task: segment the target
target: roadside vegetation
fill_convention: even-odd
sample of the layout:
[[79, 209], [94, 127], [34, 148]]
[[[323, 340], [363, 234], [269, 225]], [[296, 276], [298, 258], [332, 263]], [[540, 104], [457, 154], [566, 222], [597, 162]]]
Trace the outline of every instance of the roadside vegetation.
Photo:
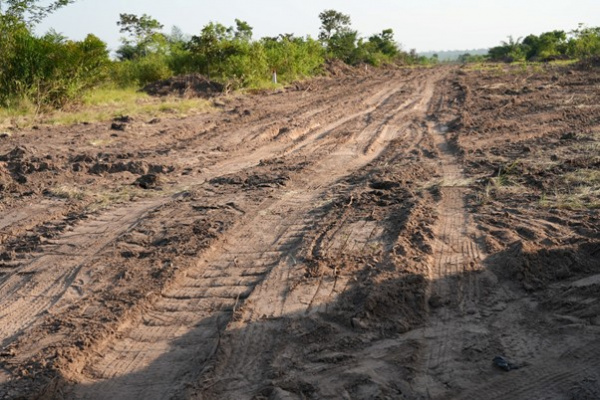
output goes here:
[[[419, 56], [415, 50], [404, 51], [396, 40], [393, 29], [387, 29], [363, 38], [352, 26], [351, 17], [334, 10], [326, 10], [319, 14], [321, 26], [318, 38], [281, 34], [275, 37], [254, 38], [252, 26], [237, 18], [231, 27], [218, 22], [210, 22], [190, 36], [175, 27], [167, 34], [161, 22], [148, 15], [121, 14], [115, 26], [123, 34], [121, 46], [112, 54], [101, 39], [91, 34], [81, 41], [72, 41], [54, 30], [38, 36], [34, 32], [34, 26], [50, 13], [76, 0], [55, 0], [50, 3], [38, 0], [0, 0], [0, 119], [0, 128], [26, 126], [35, 121], [49, 123], [66, 123], [83, 120], [94, 121], [128, 112], [146, 114], [167, 112], [185, 115], [196, 110], [206, 110], [207, 104], [195, 99], [156, 99], [141, 93], [132, 95], [150, 83], [180, 75], [200, 74], [230, 90], [270, 88], [322, 74], [329, 64], [339, 62], [354, 66], [367, 65], [377, 67], [388, 64], [403, 65], [434, 65], [440, 62], [435, 53], [431, 57]], [[459, 62], [482, 66], [488, 62], [526, 62], [582, 59], [600, 54], [600, 29], [581, 26], [572, 32], [556, 31], [515, 39], [511, 37], [499, 46], [492, 48], [487, 56], [464, 54], [459, 57]], [[130, 106], [121, 103], [120, 99], [134, 96], [136, 101]], [[276, 84], [273, 79], [273, 71], [277, 76]], [[107, 101], [95, 101], [100, 96]]]
[[[123, 35], [122, 44], [112, 56], [103, 40], [91, 34], [81, 41], [72, 41], [53, 30], [41, 36], [34, 34], [34, 25], [50, 13], [74, 0], [59, 0], [43, 8], [38, 0], [9, 0], [0, 2], [0, 81], [0, 116], [17, 124], [28, 125], [33, 120], [59, 123], [64, 121], [93, 120], [121, 112], [119, 98], [131, 98], [131, 94], [148, 84], [177, 75], [200, 74], [211, 80], [222, 84], [230, 90], [268, 88], [321, 74], [328, 63], [339, 61], [352, 65], [414, 64], [426, 61], [416, 55], [416, 51], [404, 52], [396, 41], [392, 29], [384, 29], [378, 34], [363, 39], [352, 27], [350, 16], [331, 10], [323, 11], [319, 16], [322, 23], [319, 38], [301, 37], [290, 34], [255, 39], [253, 29], [247, 22], [237, 19], [232, 27], [214, 21], [202, 27], [196, 35], [187, 35], [175, 26], [170, 33], [164, 33], [164, 26], [157, 20], [148, 15], [121, 14], [116, 27]], [[175, 107], [163, 104], [165, 100], [157, 100], [141, 94], [134, 97], [139, 109], [149, 113], [155, 110], [206, 109], [197, 100], [188, 105], [186, 100], [178, 99]], [[115, 96], [114, 101], [106, 99], [105, 108], [95, 104], [94, 116], [77, 111], [77, 106], [88, 107], [98, 94]], [[61, 113], [74, 111], [77, 115], [65, 118]], [[273, 71], [277, 73], [277, 83], [273, 82]]]
[[500, 62], [505, 63], [540, 62], [571, 62], [600, 56], [600, 27], [590, 27], [580, 24], [577, 29], [568, 32], [557, 30], [543, 33], [539, 35], [531, 34], [523, 38], [510, 36], [498, 46], [491, 48], [486, 55], [474, 55], [467, 53], [458, 56], [458, 62], [465, 63]]

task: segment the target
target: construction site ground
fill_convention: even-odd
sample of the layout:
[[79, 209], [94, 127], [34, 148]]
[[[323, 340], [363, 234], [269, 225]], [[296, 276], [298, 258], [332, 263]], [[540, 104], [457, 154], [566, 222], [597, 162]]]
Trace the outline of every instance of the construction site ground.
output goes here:
[[[299, 83], [278, 91], [215, 97], [213, 111], [185, 118], [135, 119], [24, 130], [0, 137], [0, 399], [524, 399], [600, 399], [600, 70], [575, 67], [487, 68], [460, 67], [361, 69]], [[503, 367], [493, 359], [500, 356], [509, 363]]]

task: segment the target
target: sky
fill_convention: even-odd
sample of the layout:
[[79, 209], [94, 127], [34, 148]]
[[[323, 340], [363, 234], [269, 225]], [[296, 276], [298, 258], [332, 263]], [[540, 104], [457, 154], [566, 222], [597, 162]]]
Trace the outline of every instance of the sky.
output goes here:
[[236, 18], [246, 21], [254, 28], [255, 38], [266, 36], [276, 36], [281, 33], [293, 33], [299, 36], [309, 35], [317, 37], [320, 24], [318, 14], [325, 9], [334, 9], [351, 16], [353, 28], [365, 37], [388, 28], [394, 29], [396, 39], [406, 51], [414, 48], [418, 51], [465, 50], [487, 48], [497, 45], [511, 35], [518, 37], [557, 29], [569, 31], [583, 23], [589, 26], [600, 26], [600, 0], [385, 0], [219, 0], [76, 0], [76, 2], [58, 11], [49, 17], [37, 27], [37, 32], [41, 34], [52, 28], [71, 39], [79, 40], [92, 33], [104, 40], [113, 51], [119, 47], [121, 34], [116, 24], [120, 13], [148, 14], [163, 24], [167, 33], [176, 25], [186, 34], [198, 34], [203, 26], [211, 21], [223, 23], [228, 26], [233, 25]]

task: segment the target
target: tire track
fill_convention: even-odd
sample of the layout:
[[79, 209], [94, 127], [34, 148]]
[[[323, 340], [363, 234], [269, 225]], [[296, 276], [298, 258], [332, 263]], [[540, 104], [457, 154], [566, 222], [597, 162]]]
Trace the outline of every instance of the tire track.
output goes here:
[[[223, 241], [221, 249], [194, 268], [171, 288], [165, 291], [155, 304], [144, 312], [140, 320], [124, 327], [115, 340], [108, 344], [103, 356], [88, 363], [85, 382], [73, 389], [73, 398], [162, 398], [185, 390], [185, 379], [177, 381], [171, 376], [196, 376], [201, 372], [197, 366], [205, 364], [222, 341], [222, 326], [232, 318], [236, 320], [243, 307], [254, 302], [247, 297], [261, 293], [269, 300], [256, 318], [264, 316], [272, 318], [282, 314], [287, 294], [286, 282], [290, 275], [289, 266], [296, 264], [293, 254], [303, 236], [311, 229], [317, 216], [306, 217], [319, 199], [322, 188], [376, 157], [379, 152], [375, 151], [368, 155], [361, 155], [360, 150], [371, 137], [363, 132], [371, 125], [361, 117], [373, 114], [372, 119], [377, 119], [404, 97], [396, 95], [401, 89], [392, 85], [373, 96], [369, 102], [376, 104], [365, 111], [358, 111], [300, 138], [290, 146], [284, 143], [271, 142], [246, 156], [230, 158], [204, 173], [210, 175], [238, 170], [251, 166], [285, 148], [314, 158], [327, 153], [299, 184], [296, 191], [284, 193], [280, 198], [267, 202], [259, 215], [245, 217], [237, 230]], [[323, 145], [318, 139], [324, 140], [338, 130], [363, 125], [354, 141], [348, 139], [337, 152], [323, 153]], [[259, 347], [266, 338], [257, 332], [256, 337], [245, 335], [235, 363], [245, 365], [253, 358], [243, 351], [254, 350], [254, 341]], [[378, 140], [380, 150], [400, 132], [390, 130]], [[170, 373], [161, 375], [167, 365]]]
[[443, 173], [440, 190], [441, 199], [438, 205], [438, 221], [434, 229], [436, 239], [433, 245], [433, 259], [429, 273], [430, 285], [429, 302], [432, 312], [428, 325], [423, 329], [422, 340], [425, 350], [423, 356], [423, 363], [413, 388], [430, 398], [437, 398], [444, 395], [447, 390], [446, 384], [454, 372], [447, 366], [457, 350], [462, 348], [462, 326], [456, 320], [478, 301], [478, 289], [477, 278], [473, 275], [481, 269], [483, 255], [471, 235], [473, 230], [465, 204], [466, 189], [460, 186], [465, 180], [464, 175], [442, 134], [429, 123], [429, 130], [441, 153], [440, 169]]
[[[46, 312], [53, 308], [67, 307], [69, 302], [81, 296], [76, 294], [85, 288], [78, 287], [75, 291], [72, 286], [81, 268], [91, 268], [95, 260], [105, 247], [130, 230], [148, 214], [171, 201], [172, 197], [163, 197], [139, 202], [108, 211], [93, 219], [81, 222], [71, 231], [60, 236], [51, 244], [41, 247], [38, 252], [30, 255], [28, 261], [7, 265], [1, 270], [0, 285], [0, 332], [2, 339], [1, 345], [6, 346], [12, 342], [22, 333], [41, 321]], [[363, 110], [346, 116], [342, 124], [335, 122], [324, 129], [317, 129], [307, 136], [299, 138], [297, 142], [291, 145], [285, 143], [269, 142], [258, 147], [249, 153], [241, 150], [235, 151], [205, 170], [199, 177], [185, 179], [180, 182], [180, 186], [198, 185], [222, 174], [234, 173], [258, 164], [261, 160], [283, 151], [290, 151], [314, 137], [346, 123], [360, 119], [365, 114]], [[383, 103], [400, 89], [386, 87], [367, 100], [369, 104]], [[369, 87], [375, 87], [382, 82], [378, 81]], [[16, 214], [17, 222], [23, 219]], [[65, 295], [75, 293], [71, 297]]]
[[45, 312], [58, 303], [69, 289], [80, 269], [86, 264], [91, 262], [108, 245], [124, 233], [136, 225], [149, 209], [158, 206], [160, 200], [145, 201], [109, 212], [98, 218], [77, 227], [65, 237], [57, 239], [53, 244], [43, 246], [39, 255], [33, 255], [32, 260], [15, 268], [13, 272], [3, 280], [0, 289], [0, 335], [3, 339], [1, 345], [5, 346], [12, 342], [18, 334], [40, 321]]
[[522, 369], [513, 371], [509, 374], [504, 374], [457, 397], [462, 400], [480, 399], [483, 392], [489, 400], [498, 400], [508, 398], [518, 400], [539, 400], [561, 398], [566, 398], [565, 387], [571, 387], [575, 384], [587, 378], [596, 381], [600, 378], [600, 346], [591, 346], [582, 347], [576, 350], [565, 359], [545, 365], [533, 364]]
[[[311, 288], [312, 292], [294, 293], [294, 288], [289, 286], [295, 281], [289, 277], [301, 278], [299, 274], [305, 269], [297, 264], [294, 256], [300, 249], [296, 248], [279, 262], [253, 291], [246, 303], [246, 308], [240, 320], [231, 322], [226, 331], [227, 339], [217, 360], [214, 376], [219, 378], [214, 382], [207, 382], [208, 389], [221, 380], [227, 382], [227, 386], [220, 388], [219, 397], [235, 399], [250, 398], [255, 391], [259, 389], [264, 375], [268, 370], [269, 357], [268, 344], [276, 338], [278, 329], [283, 328], [278, 319], [294, 313], [305, 314], [324, 305], [334, 297], [336, 292], [344, 290], [347, 282], [333, 278], [321, 277], [318, 286]], [[433, 94], [433, 90], [437, 77], [429, 77], [424, 85], [425, 89], [416, 93], [412, 102], [402, 104], [414, 104], [414, 108], [395, 105], [387, 106], [375, 116], [375, 110], [366, 110], [364, 115], [372, 115], [367, 124], [351, 140], [347, 140], [327, 158], [320, 163], [315, 176], [321, 179], [327, 176], [330, 180], [319, 185], [311, 184], [317, 188], [329, 184], [376, 158], [385, 148], [390, 141], [404, 134], [409, 135], [415, 132], [411, 129], [407, 132], [402, 131], [405, 119], [423, 118], [426, 108]], [[320, 192], [316, 190], [303, 200], [295, 200], [297, 212], [294, 216], [295, 220], [304, 218], [302, 225], [309, 227], [315, 224], [310, 220], [309, 211], [314, 209], [313, 203], [320, 197]], [[401, 125], [390, 125], [386, 131], [389, 135], [374, 141], [372, 136], [378, 134], [379, 129], [373, 129], [373, 124], [378, 122], [392, 110], [405, 110], [394, 121], [402, 121]], [[343, 252], [354, 233], [350, 232], [350, 237], [344, 239], [339, 252]], [[363, 151], [371, 143], [378, 143], [377, 147], [367, 154]], [[366, 231], [365, 237], [371, 237], [378, 226]], [[311, 300], [302, 302], [303, 297]]]

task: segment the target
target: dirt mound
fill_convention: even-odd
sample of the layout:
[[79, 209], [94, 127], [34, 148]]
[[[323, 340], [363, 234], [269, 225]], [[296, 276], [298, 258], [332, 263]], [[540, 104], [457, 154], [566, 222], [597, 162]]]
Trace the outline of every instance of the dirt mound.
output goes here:
[[577, 68], [583, 70], [588, 70], [593, 69], [600, 68], [600, 56], [592, 56], [594, 57], [590, 57], [580, 60], [576, 65]]
[[135, 184], [143, 189], [153, 189], [157, 188], [161, 181], [159, 176], [155, 174], [145, 174], [139, 178], [134, 182], [134, 186]]
[[147, 85], [141, 90], [153, 96], [163, 96], [174, 95], [189, 98], [199, 97], [200, 98], [210, 98], [222, 93], [224, 88], [222, 84], [210, 80], [199, 74], [191, 74], [172, 77], [168, 79], [159, 81]]
[[338, 59], [334, 59], [336, 60], [331, 60], [327, 61], [325, 65], [325, 69], [328, 74], [333, 76], [356, 75], [359, 69], [351, 66]]
[[597, 242], [589, 242], [583, 243], [579, 246], [568, 246], [553, 248], [540, 247], [522, 241], [518, 241], [509, 246], [506, 251], [495, 254], [495, 260], [498, 265], [502, 265], [502, 270], [507, 274], [523, 284], [524, 288], [531, 290], [546, 288], [549, 283], [562, 281], [574, 278], [578, 276], [586, 276], [599, 272], [598, 267], [600, 260], [600, 248]]
[[35, 156], [38, 152], [35, 148], [30, 146], [24, 145], [20, 145], [13, 148], [8, 152], [6, 154], [0, 155], [0, 161], [4, 161], [8, 162], [17, 160], [21, 160], [27, 157], [31, 158]]

